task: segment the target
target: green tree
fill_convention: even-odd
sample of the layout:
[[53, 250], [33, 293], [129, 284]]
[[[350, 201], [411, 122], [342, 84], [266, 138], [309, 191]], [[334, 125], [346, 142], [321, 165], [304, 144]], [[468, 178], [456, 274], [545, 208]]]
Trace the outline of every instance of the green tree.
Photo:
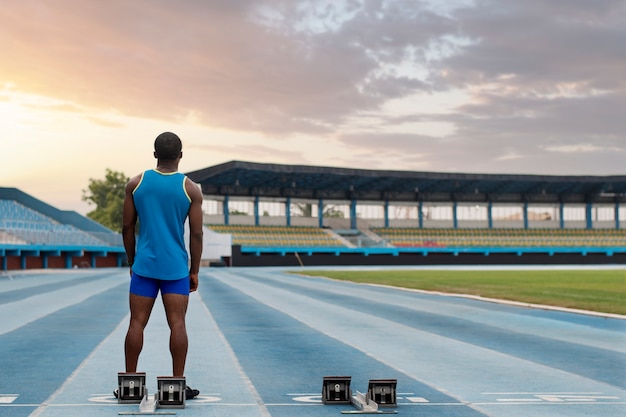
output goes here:
[[[343, 218], [344, 216], [343, 212], [337, 209], [331, 205], [327, 205], [329, 206], [324, 206], [323, 215], [324, 218]], [[300, 203], [295, 206], [299, 209], [301, 217], [313, 217], [313, 205], [309, 203]]]
[[299, 203], [301, 204], [296, 204], [296, 206], [300, 211], [302, 217], [312, 217], [312, 213], [313, 209], [312, 204], [308, 203]]
[[106, 168], [105, 179], [96, 179], [90, 178], [88, 188], [83, 191], [82, 200], [87, 202], [90, 205], [96, 205], [95, 209], [87, 213], [87, 217], [117, 232], [121, 232], [123, 219], [123, 203], [125, 195], [125, 188], [129, 179], [125, 174]]
[[344, 212], [338, 209], [333, 206], [330, 206], [324, 210], [323, 217], [328, 218], [344, 218]]

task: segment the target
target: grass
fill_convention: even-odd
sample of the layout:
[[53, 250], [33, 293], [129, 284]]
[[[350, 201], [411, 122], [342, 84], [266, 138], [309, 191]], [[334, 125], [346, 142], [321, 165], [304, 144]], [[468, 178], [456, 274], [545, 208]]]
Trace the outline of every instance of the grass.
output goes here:
[[606, 313], [626, 315], [626, 270], [541, 270], [509, 271], [396, 270], [388, 271], [332, 271], [301, 271], [297, 273], [312, 276], [319, 276], [361, 283], [372, 283], [414, 289], [473, 295], [529, 303], [571, 308]]

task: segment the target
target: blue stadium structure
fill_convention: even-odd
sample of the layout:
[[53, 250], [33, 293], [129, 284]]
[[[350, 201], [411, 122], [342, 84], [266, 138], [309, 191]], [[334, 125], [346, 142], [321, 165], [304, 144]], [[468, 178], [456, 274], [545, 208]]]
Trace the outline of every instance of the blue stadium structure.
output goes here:
[[233, 234], [233, 265], [318, 264], [402, 264], [575, 263], [621, 263], [626, 261], [626, 232], [620, 220], [626, 217], [626, 176], [560, 176], [469, 174], [370, 170], [233, 161], [188, 173], [189, 177], [201, 185], [205, 200], [205, 221], [214, 231]]
[[[626, 230], [622, 221], [626, 215], [626, 176], [560, 176], [469, 174], [370, 170], [232, 161], [186, 174], [201, 186], [204, 196], [204, 223], [214, 232], [230, 236], [228, 245], [218, 245], [212, 264], [244, 266], [282, 265], [394, 265], [447, 264], [579, 264], [626, 263]], [[56, 209], [14, 188], [0, 188], [0, 249], [1, 269], [121, 266], [125, 257], [120, 235], [76, 213]]]
[[120, 266], [125, 258], [121, 235], [73, 211], [61, 211], [15, 188], [0, 188], [0, 269], [55, 268], [90, 267]]

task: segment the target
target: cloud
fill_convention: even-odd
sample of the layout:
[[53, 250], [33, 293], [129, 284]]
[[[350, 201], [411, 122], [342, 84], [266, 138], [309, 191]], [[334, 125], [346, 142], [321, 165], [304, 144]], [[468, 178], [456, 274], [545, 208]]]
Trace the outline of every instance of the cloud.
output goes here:
[[592, 144], [582, 143], [567, 145], [555, 146], [546, 146], [542, 148], [549, 152], [566, 153], [580, 153], [603, 152], [624, 152], [625, 148], [623, 147], [611, 147], [597, 146]]
[[[19, 87], [77, 101], [86, 106], [111, 108], [126, 114], [149, 117], [171, 117], [193, 111], [214, 126], [269, 132], [322, 132], [357, 111], [376, 109], [387, 99], [425, 88], [422, 83], [403, 74], [394, 75], [393, 64], [406, 61], [407, 51], [453, 29], [448, 19], [411, 6], [412, 2], [346, 2], [345, 8], [333, 11], [334, 3], [328, 2], [324, 10], [301, 6], [302, 2], [268, 1], [260, 4], [277, 16], [273, 25], [259, 19], [259, 6], [252, 2], [178, 2], [175, 7], [166, 1], [106, 2], [75, 2], [60, 0], [53, 6], [44, 3], [14, 2], [0, 12], [3, 21], [11, 23], [2, 31], [9, 34], [3, 45], [5, 65], [0, 74], [14, 81]], [[331, 24], [346, 12], [351, 19]], [[334, 30], [322, 30], [330, 25]]]
[[[446, 170], [571, 172], [571, 160], [559, 159], [576, 155], [578, 164], [588, 171], [619, 170], [626, 153], [623, 145], [626, 128], [626, 3], [622, 0], [453, 0], [447, 1], [383, 0], [307, 1], [277, 0], [241, 1], [151, 0], [92, 2], [6, 0], [0, 10], [0, 49], [3, 55], [0, 82], [10, 82], [20, 91], [48, 96], [86, 112], [182, 122], [189, 121], [214, 128], [253, 133], [267, 142], [248, 147], [242, 154], [262, 158], [283, 151], [285, 160], [297, 160], [294, 137], [306, 135], [355, 149], [349, 155], [327, 155], [327, 161], [345, 165], [396, 166]], [[295, 146], [285, 151], [277, 141]], [[304, 155], [299, 160], [322, 161]], [[107, 121], [94, 115], [98, 124]]]
[[514, 84], [536, 93], [553, 92], [558, 85], [564, 83], [575, 83], [586, 86], [588, 90], [624, 89], [625, 81], [618, 75], [623, 69], [626, 55], [622, 46], [626, 32], [623, 25], [626, 18], [626, 6], [622, 0], [609, 0], [604, 2], [555, 0], [549, 1], [531, 0], [523, 2], [506, 0], [502, 1], [477, 1], [475, 6], [459, 11], [456, 17], [463, 36], [476, 41], [463, 48], [462, 53], [452, 56], [441, 63], [447, 74], [444, 85], [463, 83], [483, 84], [487, 81], [493, 82], [503, 75], [515, 74]]
[[275, 146], [257, 145], [239, 146], [235, 144], [228, 145], [214, 144], [202, 145], [196, 144], [192, 144], [185, 147], [192, 152], [201, 151], [226, 155], [236, 155], [232, 160], [237, 160], [263, 162], [269, 162], [277, 158], [288, 161], [292, 164], [309, 164], [311, 163], [302, 152], [298, 152], [293, 150], [277, 148]]

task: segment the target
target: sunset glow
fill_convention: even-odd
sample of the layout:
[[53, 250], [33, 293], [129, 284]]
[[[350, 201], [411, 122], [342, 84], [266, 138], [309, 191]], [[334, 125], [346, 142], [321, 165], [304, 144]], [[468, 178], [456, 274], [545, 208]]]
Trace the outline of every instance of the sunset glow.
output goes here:
[[3, 59], [0, 71], [1, 186], [16, 187], [61, 209], [88, 211], [80, 197], [90, 178], [102, 178], [107, 167], [130, 176], [154, 165], [152, 142], [164, 130], [177, 132], [185, 144], [181, 171], [190, 171], [233, 160], [358, 168], [458, 172], [572, 175], [623, 175], [626, 156], [626, 85], [623, 80], [626, 9], [624, 1], [534, 2], [506, 1], [337, 1], [251, 2], [138, 0], [131, 2], [5, 0], [0, 11], [0, 49]]

